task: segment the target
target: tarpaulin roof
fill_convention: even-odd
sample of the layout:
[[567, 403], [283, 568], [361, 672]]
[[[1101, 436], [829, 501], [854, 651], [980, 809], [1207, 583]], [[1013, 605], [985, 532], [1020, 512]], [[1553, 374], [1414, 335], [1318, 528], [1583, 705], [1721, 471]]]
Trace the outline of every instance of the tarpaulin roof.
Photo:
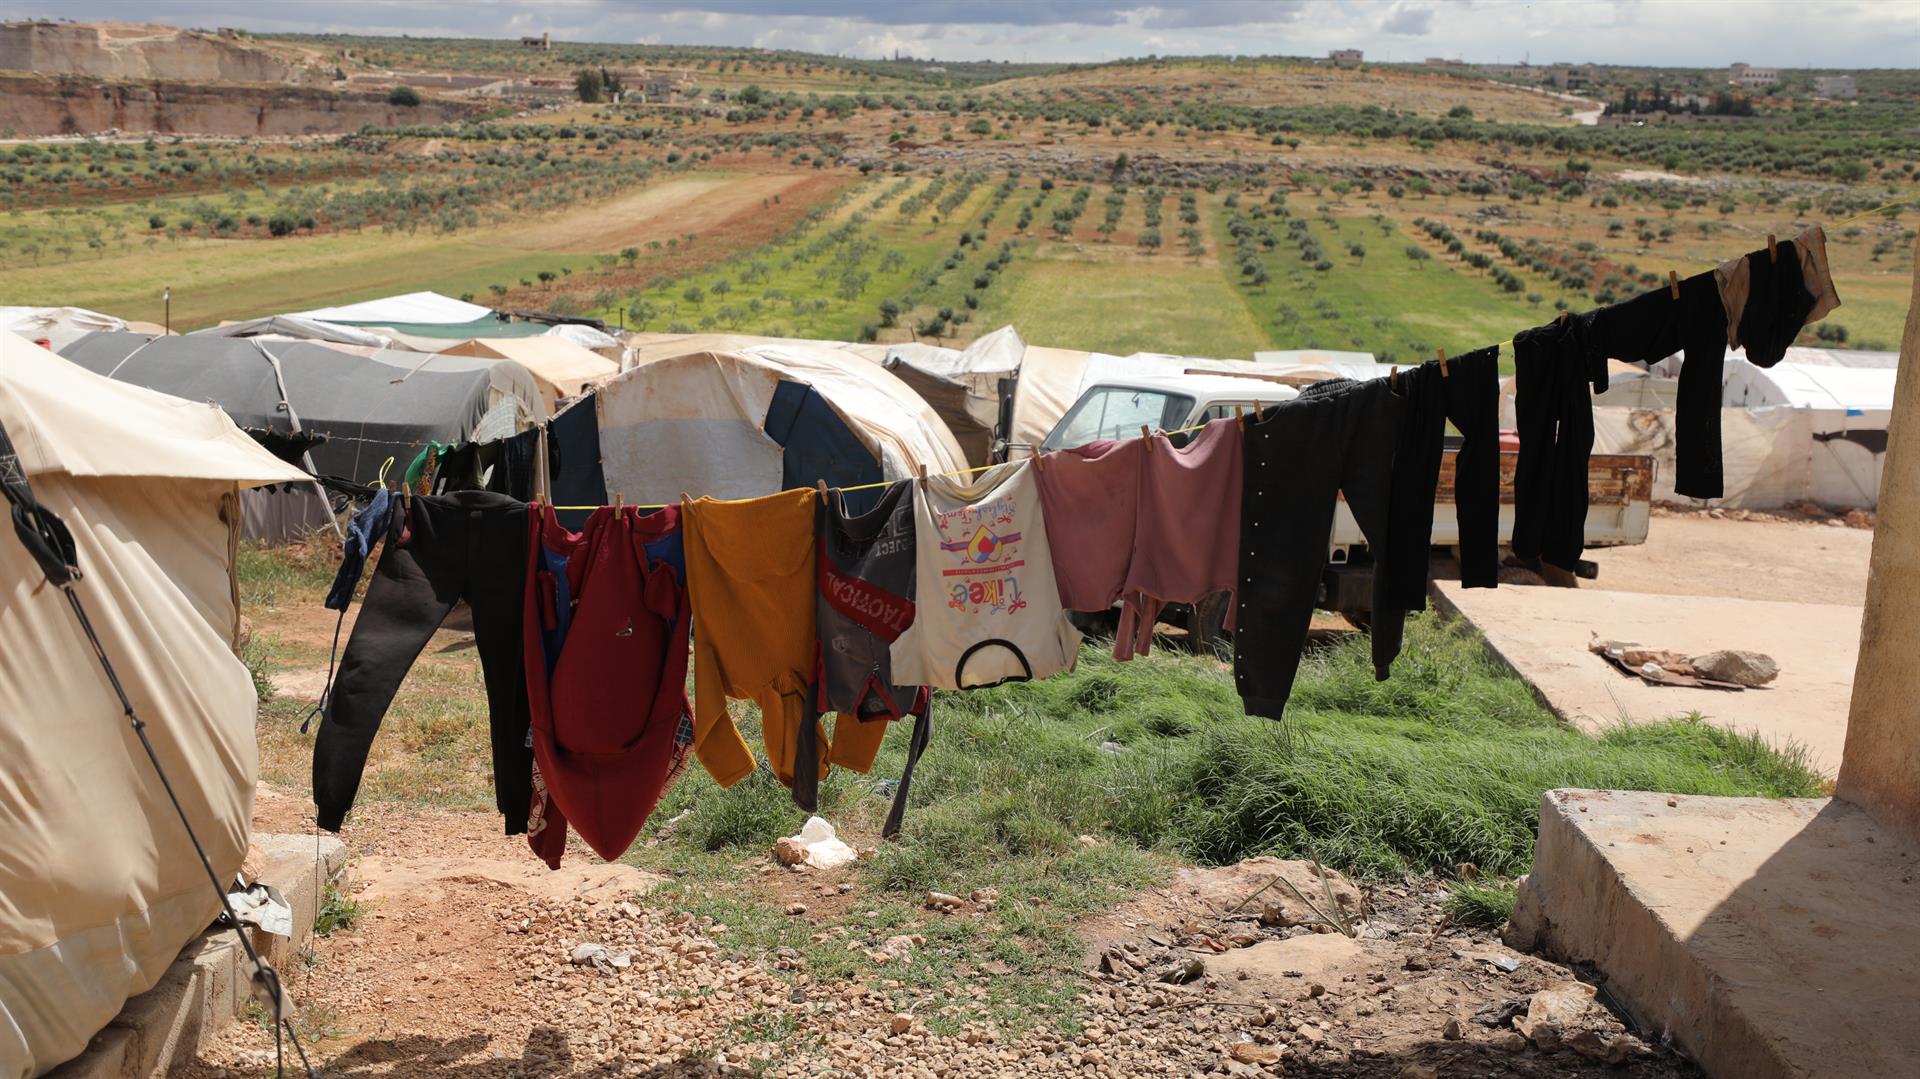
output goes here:
[[56, 351], [90, 332], [123, 331], [129, 328], [125, 321], [112, 316], [76, 307], [0, 306], [0, 331], [10, 331], [30, 341], [45, 339]]
[[[301, 478], [235, 427], [218, 409], [98, 377], [12, 334], [0, 333], [0, 420], [19, 451], [37, 499], [69, 525], [84, 577], [74, 585], [213, 868], [222, 880], [231, 880], [247, 850], [257, 766], [255, 689], [233, 650], [239, 618], [232, 560], [240, 520], [234, 496], [243, 485]], [[9, 532], [0, 542], [0, 717], [0, 755], [6, 780], [0, 783], [0, 1079], [36, 1075], [81, 1052], [131, 996], [149, 989], [218, 912], [217, 901], [190, 841], [61, 591], [46, 587], [35, 563]]]
[[391, 337], [368, 329], [293, 315], [279, 315], [241, 321], [230, 321], [189, 333], [189, 337], [229, 337], [233, 338], [266, 337], [334, 342], [378, 349], [394, 347], [395, 342]]
[[551, 410], [561, 399], [577, 396], [620, 373], [620, 364], [562, 337], [544, 334], [538, 337], [498, 338], [476, 338], [457, 343], [441, 350], [441, 354], [515, 361], [529, 370], [540, 385]]
[[299, 317], [329, 322], [441, 325], [467, 323], [495, 315], [491, 308], [428, 291], [421, 291], [351, 304], [289, 313]]
[[[320, 344], [190, 336], [151, 338], [142, 335], [102, 333], [78, 340], [62, 353], [90, 371], [194, 401], [214, 401], [241, 425], [284, 431], [293, 429], [287, 406], [302, 428], [327, 434], [329, 440], [312, 452], [319, 472], [371, 483], [388, 455], [408, 459], [430, 440], [449, 442], [472, 438], [495, 407], [537, 421], [549, 413], [533, 375], [514, 362], [386, 350], [365, 357]], [[508, 420], [505, 434], [519, 426]]]
[[630, 333], [625, 340], [632, 353], [629, 366], [637, 366], [654, 360], [698, 353], [736, 351], [759, 346], [783, 346], [834, 351], [879, 365], [885, 360], [890, 345], [772, 337], [727, 333], [672, 334], [668, 333]]
[[1782, 362], [1770, 368], [1760, 368], [1730, 355], [1723, 369], [1723, 405], [1757, 407], [1780, 405], [1803, 408], [1869, 411], [1891, 410], [1897, 371], [1891, 368], [1859, 368]]

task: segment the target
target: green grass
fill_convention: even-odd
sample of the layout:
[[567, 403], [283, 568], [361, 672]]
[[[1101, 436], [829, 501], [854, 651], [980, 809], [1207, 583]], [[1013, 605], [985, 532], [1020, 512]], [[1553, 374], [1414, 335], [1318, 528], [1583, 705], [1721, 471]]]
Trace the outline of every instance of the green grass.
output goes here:
[[[1190, 260], [1175, 244], [1148, 258], [1115, 248], [1034, 240], [1021, 249], [1020, 255], [986, 296], [973, 321], [983, 330], [1011, 323], [1032, 343], [1124, 355], [1144, 351], [1245, 360], [1273, 343], [1211, 260]], [[1097, 222], [1102, 213], [1097, 199], [1086, 215]]]
[[1502, 883], [1473, 880], [1449, 881], [1446, 911], [1455, 923], [1477, 928], [1496, 930], [1505, 925], [1512, 917], [1517, 898], [1517, 886], [1511, 882]]
[[[1305, 218], [1331, 268], [1323, 272], [1300, 260], [1297, 248], [1285, 238], [1284, 220], [1267, 219], [1269, 226], [1283, 237], [1275, 250], [1262, 255], [1272, 279], [1266, 286], [1237, 288], [1248, 305], [1263, 319], [1278, 347], [1347, 349], [1371, 352], [1384, 362], [1422, 362], [1440, 348], [1451, 354], [1506, 341], [1517, 331], [1553, 318], [1552, 301], [1564, 293], [1545, 279], [1526, 273], [1527, 291], [1507, 294], [1488, 276], [1446, 256], [1414, 230], [1404, 229], [1390, 219], [1314, 216]], [[1432, 258], [1416, 261], [1405, 256], [1407, 246], [1429, 247]], [[1223, 255], [1225, 273], [1238, 276], [1237, 261]], [[1544, 297], [1538, 306], [1524, 299], [1529, 292]], [[1356, 257], [1349, 248], [1357, 243], [1366, 253]]]
[[247, 541], [238, 548], [236, 570], [240, 586], [240, 598], [244, 609], [270, 608], [282, 605], [321, 603], [336, 574], [340, 554], [338, 545], [324, 540], [304, 544], [268, 545]]

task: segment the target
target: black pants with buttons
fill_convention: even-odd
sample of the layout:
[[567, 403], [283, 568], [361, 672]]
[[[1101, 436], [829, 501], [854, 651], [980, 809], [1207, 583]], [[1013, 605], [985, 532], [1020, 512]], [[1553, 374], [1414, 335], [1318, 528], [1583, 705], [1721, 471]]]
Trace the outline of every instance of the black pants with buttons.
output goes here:
[[374, 737], [408, 670], [456, 602], [464, 599], [471, 610], [489, 704], [496, 800], [509, 834], [525, 833], [531, 790], [530, 717], [524, 675], [523, 622], [528, 524], [525, 504], [489, 491], [413, 497], [411, 514], [397, 513], [344, 653], [313, 752], [313, 789], [319, 826], [337, 832], [355, 798]]
[[1452, 357], [1444, 375], [1438, 361], [1429, 361], [1399, 376], [1401, 404], [1389, 523], [1391, 572], [1388, 576], [1388, 597], [1395, 606], [1416, 612], [1426, 607], [1435, 502], [1444, 450], [1445, 427], [1450, 420], [1463, 438], [1455, 458], [1453, 490], [1462, 587], [1496, 587], [1499, 557], [1498, 349], [1486, 348]]
[[1401, 646], [1405, 610], [1388, 607], [1388, 521], [1399, 404], [1386, 380], [1336, 380], [1315, 384], [1294, 400], [1267, 409], [1246, 423], [1235, 667], [1237, 686], [1248, 714], [1280, 718], [1290, 695], [1326, 565], [1337, 499], [1342, 493], [1374, 554], [1372, 646], [1376, 677], [1384, 679]]

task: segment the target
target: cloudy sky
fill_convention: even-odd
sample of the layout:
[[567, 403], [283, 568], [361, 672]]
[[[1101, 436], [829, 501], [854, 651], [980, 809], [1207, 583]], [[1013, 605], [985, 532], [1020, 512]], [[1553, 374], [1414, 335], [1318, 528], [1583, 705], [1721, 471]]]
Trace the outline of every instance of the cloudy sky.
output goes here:
[[146, 21], [198, 27], [233, 25], [255, 30], [503, 37], [548, 31], [560, 40], [761, 46], [871, 57], [902, 51], [921, 58], [1092, 61], [1150, 54], [1322, 54], [1330, 48], [1362, 47], [1370, 60], [1416, 60], [1435, 55], [1477, 61], [1568, 61], [1714, 67], [1738, 60], [1766, 66], [1865, 67], [1914, 66], [1920, 54], [1920, 0], [1460, 0], [947, 0], [542, 0], [536, 4], [484, 0], [274, 0], [0, 0], [0, 16]]

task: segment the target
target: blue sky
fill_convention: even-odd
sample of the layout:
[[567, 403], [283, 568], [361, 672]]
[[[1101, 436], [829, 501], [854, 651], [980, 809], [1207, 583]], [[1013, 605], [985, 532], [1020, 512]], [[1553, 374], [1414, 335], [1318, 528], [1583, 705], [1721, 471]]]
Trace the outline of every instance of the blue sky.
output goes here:
[[235, 25], [254, 30], [505, 37], [548, 31], [561, 40], [762, 46], [875, 57], [901, 50], [916, 56], [956, 59], [1094, 61], [1150, 54], [1211, 53], [1321, 55], [1331, 48], [1361, 47], [1372, 60], [1416, 60], [1433, 55], [1479, 61], [1584, 61], [1633, 65], [1720, 66], [1736, 60], [1776, 67], [1913, 67], [1920, 56], [1920, 0], [1272, 0], [886, 0], [545, 0], [539, 3], [423, 0], [47, 0], [0, 0], [0, 16], [125, 20], [205, 27]]

